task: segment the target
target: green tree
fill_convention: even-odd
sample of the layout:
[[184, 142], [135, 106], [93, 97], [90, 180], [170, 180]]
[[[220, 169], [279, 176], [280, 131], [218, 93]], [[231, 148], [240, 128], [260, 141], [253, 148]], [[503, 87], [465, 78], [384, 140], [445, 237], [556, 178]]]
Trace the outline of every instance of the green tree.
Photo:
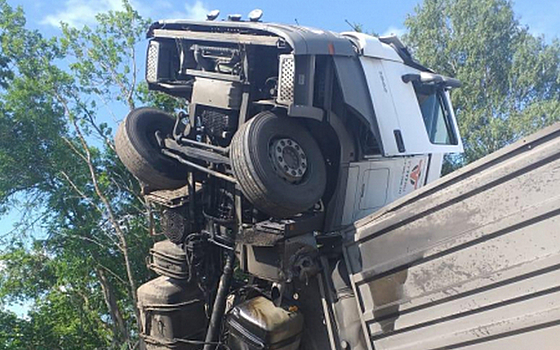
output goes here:
[[[98, 26], [78, 30], [64, 26], [62, 38], [45, 39], [38, 32], [25, 29], [25, 17], [21, 8], [13, 9], [4, 0], [0, 0], [0, 83], [0, 177], [0, 208], [6, 209], [19, 200], [18, 206], [28, 208], [27, 223], [38, 224], [47, 235], [44, 239], [33, 238], [34, 225], [20, 225], [11, 238], [11, 243], [0, 254], [2, 273], [0, 277], [0, 307], [15, 301], [32, 301], [33, 305], [26, 319], [12, 322], [13, 315], [6, 312], [0, 314], [7, 319], [6, 327], [21, 336], [7, 337], [2, 345], [9, 349], [109, 349], [134, 348], [137, 344], [136, 287], [150, 277], [144, 262], [145, 255], [154, 240], [146, 234], [148, 224], [146, 210], [137, 181], [126, 171], [116, 156], [112, 142], [112, 131], [107, 124], [99, 121], [98, 115], [105, 111], [97, 106], [114, 106], [120, 103], [126, 111], [132, 109], [139, 100], [161, 100], [137, 89], [136, 46], [143, 38], [146, 22], [124, 1], [124, 10], [98, 15]], [[67, 67], [61, 65], [69, 61], [73, 63]], [[30, 237], [25, 243], [21, 237]]]
[[418, 60], [438, 72], [461, 79], [463, 87], [454, 91], [452, 97], [465, 147], [465, 156], [452, 158], [454, 167], [473, 161], [560, 119], [560, 43], [556, 39], [548, 44], [542, 36], [536, 37], [529, 33], [529, 29], [518, 22], [509, 0], [425, 0], [405, 22], [408, 30], [405, 40]]

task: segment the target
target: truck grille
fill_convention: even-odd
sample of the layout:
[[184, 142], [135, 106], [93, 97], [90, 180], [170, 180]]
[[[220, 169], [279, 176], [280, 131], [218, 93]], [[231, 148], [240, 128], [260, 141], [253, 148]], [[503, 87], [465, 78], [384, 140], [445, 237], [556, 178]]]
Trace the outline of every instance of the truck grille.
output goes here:
[[281, 104], [290, 104], [294, 102], [294, 98], [295, 64], [294, 55], [280, 55], [279, 72], [279, 78], [277, 102]]

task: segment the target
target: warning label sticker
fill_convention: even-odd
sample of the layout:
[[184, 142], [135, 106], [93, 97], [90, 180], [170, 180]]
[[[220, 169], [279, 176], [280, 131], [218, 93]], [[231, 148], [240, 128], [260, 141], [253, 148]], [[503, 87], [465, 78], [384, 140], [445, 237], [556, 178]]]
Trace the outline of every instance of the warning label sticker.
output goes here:
[[402, 172], [400, 181], [399, 185], [399, 189], [398, 193], [401, 195], [408, 193], [422, 186], [423, 182], [424, 174], [424, 166], [425, 164], [424, 159], [411, 158], [406, 160], [403, 164]]

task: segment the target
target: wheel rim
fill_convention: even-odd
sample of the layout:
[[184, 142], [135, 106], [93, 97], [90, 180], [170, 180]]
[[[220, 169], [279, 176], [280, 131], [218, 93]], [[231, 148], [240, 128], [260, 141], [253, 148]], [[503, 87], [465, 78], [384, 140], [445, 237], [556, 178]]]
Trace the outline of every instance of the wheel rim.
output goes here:
[[269, 146], [269, 155], [274, 169], [278, 176], [290, 183], [297, 184], [302, 180], [308, 169], [307, 160], [307, 156], [301, 146], [294, 140], [290, 138], [279, 138], [271, 142]]

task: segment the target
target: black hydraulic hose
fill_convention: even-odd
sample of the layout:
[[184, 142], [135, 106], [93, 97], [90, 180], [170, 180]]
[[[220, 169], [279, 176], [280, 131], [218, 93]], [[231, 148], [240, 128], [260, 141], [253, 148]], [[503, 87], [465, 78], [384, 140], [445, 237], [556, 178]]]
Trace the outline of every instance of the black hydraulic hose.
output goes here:
[[222, 276], [221, 276], [215, 299], [209, 324], [207, 331], [203, 350], [214, 350], [219, 339], [223, 317], [225, 312], [226, 304], [226, 299], [231, 285], [235, 258], [235, 253], [232, 249], [231, 251], [226, 251], [226, 259]]

